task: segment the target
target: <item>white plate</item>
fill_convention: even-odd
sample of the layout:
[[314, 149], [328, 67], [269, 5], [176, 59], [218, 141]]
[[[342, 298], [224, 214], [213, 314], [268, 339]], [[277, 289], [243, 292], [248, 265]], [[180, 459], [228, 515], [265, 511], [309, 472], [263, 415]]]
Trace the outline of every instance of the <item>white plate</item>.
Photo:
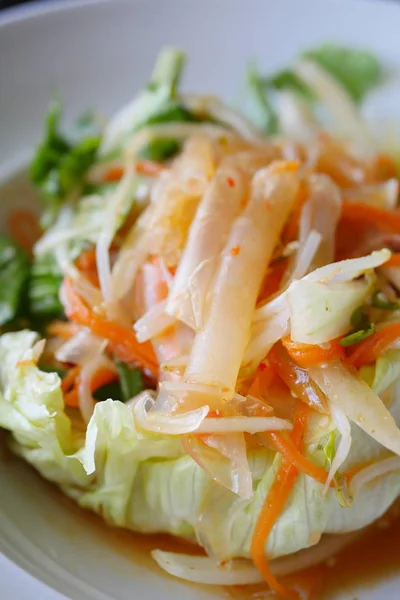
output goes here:
[[[400, 9], [393, 4], [364, 2], [323, 2], [319, 0], [159, 0], [143, 0], [130, 2], [46, 3], [41, 7], [6, 13], [0, 19], [0, 177], [4, 178], [25, 161], [42, 132], [42, 121], [49, 99], [57, 90], [65, 104], [67, 118], [93, 106], [110, 113], [128, 99], [146, 81], [158, 49], [165, 44], [176, 44], [188, 51], [191, 58], [184, 87], [197, 91], [210, 91], [235, 99], [248, 57], [255, 57], [266, 71], [291, 62], [300, 49], [330, 40], [365, 46], [379, 53], [390, 67], [400, 67]], [[6, 556], [0, 557], [1, 600], [60, 600], [60, 593], [74, 600], [124, 600], [128, 598], [186, 600], [189, 592], [193, 600], [220, 598], [220, 592], [188, 586], [164, 575], [129, 556], [128, 545], [109, 541], [116, 537], [72, 507], [24, 465], [3, 455], [0, 459], [0, 548]], [[349, 590], [341, 599], [391, 600], [399, 597], [400, 579], [391, 580], [370, 591]], [[400, 114], [398, 79], [374, 97], [370, 110], [378, 107], [382, 114]], [[3, 201], [0, 210], [3, 214], [7, 207]]]

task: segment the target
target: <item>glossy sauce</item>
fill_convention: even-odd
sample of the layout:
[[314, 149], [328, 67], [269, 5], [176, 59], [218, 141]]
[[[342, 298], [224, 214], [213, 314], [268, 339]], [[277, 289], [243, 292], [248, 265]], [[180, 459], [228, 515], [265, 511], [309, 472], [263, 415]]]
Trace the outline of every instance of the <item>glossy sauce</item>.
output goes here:
[[[335, 600], [342, 592], [350, 600], [362, 600], [362, 589], [375, 589], [382, 582], [393, 576], [400, 576], [400, 500], [398, 500], [386, 514], [362, 533], [358, 539], [324, 563], [282, 579], [287, 586], [293, 586], [302, 590], [305, 600]], [[204, 554], [202, 549], [184, 540], [165, 535], [142, 535], [106, 525], [100, 517], [89, 511], [81, 509], [65, 496], [54, 486], [45, 482], [50, 494], [54, 495], [57, 502], [65, 504], [66, 510], [74, 511], [76, 517], [94, 532], [98, 541], [126, 558], [148, 570], [149, 574], [156, 573], [161, 576], [170, 577], [161, 571], [150, 555], [150, 551], [157, 548], [168, 551], [192, 554]], [[233, 600], [278, 600], [277, 596], [269, 591], [263, 584], [255, 586], [237, 586], [230, 588], [217, 588], [213, 586], [201, 586], [203, 590], [213, 593], [220, 593], [222, 598]], [[61, 534], [69, 535], [68, 531], [63, 531], [59, 523], [51, 523]]]

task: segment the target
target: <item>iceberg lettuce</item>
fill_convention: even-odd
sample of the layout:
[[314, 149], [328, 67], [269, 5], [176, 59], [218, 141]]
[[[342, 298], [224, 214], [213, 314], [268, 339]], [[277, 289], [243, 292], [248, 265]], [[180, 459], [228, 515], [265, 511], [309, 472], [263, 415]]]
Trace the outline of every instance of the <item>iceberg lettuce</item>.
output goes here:
[[[80, 505], [98, 512], [110, 523], [142, 532], [167, 532], [200, 542], [208, 551], [221, 558], [250, 557], [250, 545], [255, 522], [278, 467], [280, 458], [267, 448], [250, 452], [248, 457], [254, 480], [254, 496], [249, 500], [244, 500], [215, 483], [182, 449], [179, 437], [145, 433], [136, 428], [133, 413], [129, 406], [110, 399], [98, 403], [84, 436], [82, 426], [74, 425], [65, 410], [58, 374], [41, 372], [35, 364], [34, 346], [38, 339], [36, 334], [27, 330], [0, 336], [0, 425], [10, 431], [10, 444], [13, 451], [27, 460], [45, 477], [54, 482]], [[323, 532], [341, 533], [361, 528], [382, 514], [400, 493], [400, 473], [393, 473], [368, 484], [350, 508], [340, 508], [333, 490], [321, 498], [322, 485], [301, 474], [287, 505], [268, 539], [266, 551], [271, 558], [288, 554], [315, 544]], [[345, 468], [384, 455], [384, 450], [356, 426], [352, 425], [353, 446]], [[324, 464], [323, 445], [327, 438], [327, 429], [313, 419], [312, 430], [306, 438], [314, 441], [308, 445], [309, 456], [320, 465]], [[394, 402], [393, 409], [399, 413], [399, 402]]]

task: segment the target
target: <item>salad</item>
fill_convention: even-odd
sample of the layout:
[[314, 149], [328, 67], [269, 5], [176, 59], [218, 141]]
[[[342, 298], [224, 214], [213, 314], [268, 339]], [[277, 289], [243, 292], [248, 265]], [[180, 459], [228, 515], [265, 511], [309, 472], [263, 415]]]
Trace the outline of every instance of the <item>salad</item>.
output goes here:
[[398, 163], [393, 147], [366, 122], [360, 105], [368, 92], [382, 81], [385, 72], [375, 55], [329, 44], [304, 53], [293, 67], [265, 77], [254, 64], [249, 65], [243, 109], [240, 113], [214, 97], [183, 94], [178, 90], [185, 57], [178, 49], [164, 48], [146, 88], [109, 120], [87, 113], [68, 129], [62, 129], [60, 103], [54, 100], [47, 117], [44, 136], [30, 167], [30, 176], [41, 192], [42, 212], [39, 224], [31, 214], [13, 214], [10, 224], [11, 237], [0, 237], [0, 426], [9, 431], [9, 447], [81, 506], [99, 513], [108, 523], [143, 533], [166, 532], [199, 545], [198, 555], [153, 550], [153, 557], [166, 572], [201, 584], [244, 585], [265, 581], [278, 597], [299, 598], [301, 583], [287, 584], [284, 576], [326, 559], [386, 511], [400, 494], [400, 232]]

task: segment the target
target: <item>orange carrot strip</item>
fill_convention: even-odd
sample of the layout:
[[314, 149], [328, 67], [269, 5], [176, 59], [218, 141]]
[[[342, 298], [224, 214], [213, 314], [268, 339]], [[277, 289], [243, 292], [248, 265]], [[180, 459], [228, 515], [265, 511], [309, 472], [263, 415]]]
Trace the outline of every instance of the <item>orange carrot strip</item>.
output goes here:
[[80, 256], [76, 259], [75, 264], [79, 270], [86, 271], [95, 267], [96, 267], [96, 246], [91, 246], [91, 247], [83, 251]]
[[142, 368], [146, 369], [156, 378], [158, 374], [158, 365], [151, 344], [147, 343], [140, 344], [137, 339], [133, 331], [98, 314], [88, 307], [75, 290], [72, 280], [68, 277], [64, 279], [64, 288], [67, 301], [66, 313], [69, 319], [82, 326], [86, 326], [92, 330], [94, 334], [99, 336], [108, 340], [112, 349], [121, 360], [129, 364], [140, 364]]
[[301, 214], [304, 205], [308, 198], [308, 187], [305, 181], [302, 181], [300, 185], [298, 195], [294, 209], [287, 223], [283, 232], [283, 239], [284, 243], [288, 243], [296, 239], [298, 231]]
[[400, 323], [393, 323], [387, 325], [370, 336], [357, 344], [357, 346], [347, 359], [348, 363], [353, 365], [357, 368], [370, 364], [376, 361], [377, 359], [387, 347], [391, 345], [394, 341], [400, 337]]
[[287, 386], [295, 396], [302, 400], [305, 404], [322, 413], [328, 413], [326, 398], [322, 392], [310, 377], [308, 371], [296, 364], [289, 355], [281, 343], [277, 343], [270, 351], [268, 355], [268, 359], [281, 379]]
[[27, 209], [15, 209], [8, 215], [8, 229], [14, 241], [18, 243], [24, 250], [30, 254], [32, 253], [32, 249], [36, 241], [38, 240], [42, 233], [39, 225], [37, 216], [31, 211]]
[[[136, 163], [136, 172], [139, 174], [151, 177], [157, 176], [165, 169], [164, 165], [155, 161], [147, 160], [141, 160]], [[104, 177], [104, 181], [110, 183], [119, 181], [122, 177], [124, 173], [124, 168], [120, 166], [114, 166], [109, 168]]]
[[[118, 374], [114, 371], [106, 367], [100, 367], [96, 372], [93, 377], [91, 381], [91, 391], [94, 392], [103, 386], [118, 380]], [[79, 398], [78, 389], [80, 381], [79, 373], [77, 377], [76, 377], [73, 389], [64, 396], [65, 404], [71, 407], [79, 407]]]
[[400, 253], [392, 253], [392, 255], [390, 259], [383, 265], [386, 267], [396, 267], [400, 266]]
[[385, 154], [381, 154], [377, 156], [375, 163], [375, 176], [378, 181], [385, 181], [388, 179], [397, 177], [397, 171], [396, 164], [394, 160], [391, 156]]
[[261, 290], [258, 299], [258, 303], [266, 299], [273, 294], [278, 291], [284, 274], [287, 268], [288, 264], [287, 258], [282, 260], [278, 260], [270, 265], [261, 288]]
[[74, 386], [76, 380], [79, 375], [80, 371], [80, 367], [79, 366], [75, 366], [70, 369], [66, 374], [63, 379], [61, 385], [61, 390], [62, 390], [64, 394]]
[[353, 221], [358, 223], [363, 222], [372, 226], [378, 227], [389, 232], [400, 232], [400, 211], [390, 211], [378, 208], [374, 206], [361, 203], [354, 203], [344, 202], [342, 206], [342, 219]]
[[[323, 468], [316, 465], [304, 456], [296, 447], [290, 438], [279, 432], [266, 432], [264, 435], [277, 451], [288, 461], [295, 465], [298, 470], [299, 471], [321, 483], [321, 484], [325, 484], [328, 474]], [[334, 487], [334, 481], [330, 486]]]
[[[285, 597], [292, 598], [299, 598], [298, 593], [281, 585], [271, 571], [268, 559], [265, 554], [265, 547], [266, 541], [271, 531], [283, 510], [296, 482], [298, 475], [298, 470], [294, 464], [282, 457], [282, 461], [274, 481], [268, 493], [263, 507], [262, 508], [257, 521], [251, 545], [251, 553], [256, 566], [272, 590]], [[301, 452], [303, 447], [303, 438], [307, 421], [309, 410], [304, 404], [299, 403], [294, 422], [291, 439], [296, 448]]]
[[282, 343], [289, 355], [300, 367], [307, 368], [319, 364], [332, 361], [345, 356], [344, 348], [339, 344], [337, 340], [331, 340], [329, 348], [323, 348], [318, 345], [306, 344], [292, 341], [289, 337], [282, 338]]
[[49, 324], [47, 328], [47, 333], [52, 336], [57, 336], [62, 337], [68, 339], [72, 337], [77, 334], [80, 328], [75, 323], [60, 321], [56, 320]]

